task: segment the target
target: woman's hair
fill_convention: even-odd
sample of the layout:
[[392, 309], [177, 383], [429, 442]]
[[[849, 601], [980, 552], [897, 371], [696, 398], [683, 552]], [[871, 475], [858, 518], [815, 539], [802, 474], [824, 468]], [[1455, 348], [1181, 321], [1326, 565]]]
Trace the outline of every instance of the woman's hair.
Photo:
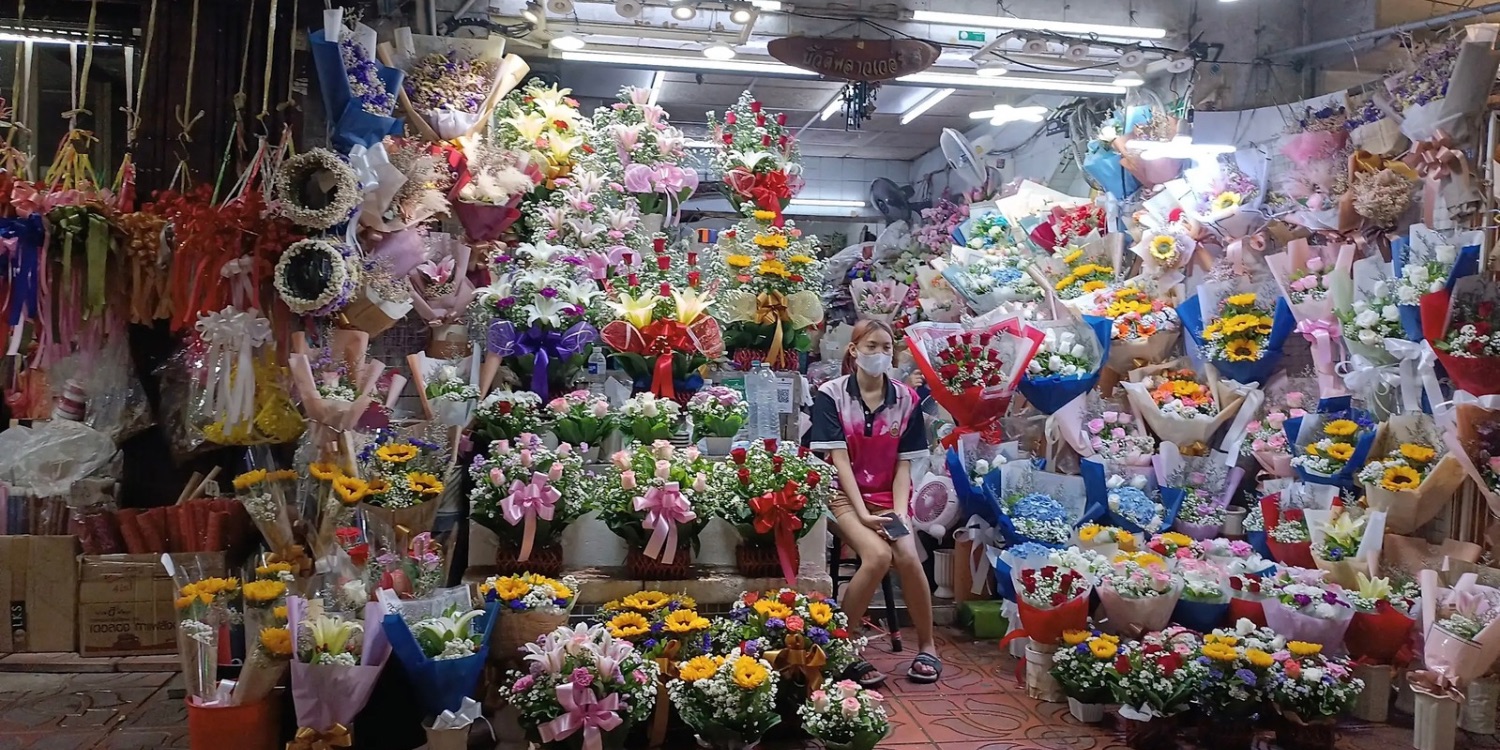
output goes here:
[[883, 321], [865, 318], [858, 321], [853, 327], [849, 342], [851, 346], [846, 351], [842, 364], [842, 374], [848, 375], [855, 372], [855, 355], [852, 347], [874, 332], [882, 331], [892, 338], [893, 344], [895, 339], [894, 331], [891, 325]]

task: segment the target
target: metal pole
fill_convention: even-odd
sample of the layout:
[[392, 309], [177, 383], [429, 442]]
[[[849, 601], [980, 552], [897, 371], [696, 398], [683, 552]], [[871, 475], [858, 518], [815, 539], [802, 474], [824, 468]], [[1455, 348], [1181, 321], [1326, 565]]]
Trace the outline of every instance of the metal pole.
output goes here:
[[1263, 57], [1273, 60], [1299, 57], [1327, 49], [1352, 45], [1357, 43], [1379, 39], [1396, 34], [1427, 29], [1445, 25], [1455, 21], [1482, 16], [1493, 13], [1500, 13], [1500, 1], [1479, 7], [1464, 10], [1367, 32], [1360, 33], [1336, 39], [1301, 46], [1268, 54]]

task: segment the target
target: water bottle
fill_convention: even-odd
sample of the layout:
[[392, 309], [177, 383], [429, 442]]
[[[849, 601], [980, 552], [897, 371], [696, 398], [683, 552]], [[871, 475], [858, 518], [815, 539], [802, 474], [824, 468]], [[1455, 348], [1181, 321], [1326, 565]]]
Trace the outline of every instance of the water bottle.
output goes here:
[[751, 372], [746, 377], [746, 393], [750, 411], [751, 432], [755, 439], [780, 438], [780, 418], [777, 406], [777, 383], [774, 375], [766, 363], [758, 361], [753, 364]]
[[587, 368], [589, 376], [603, 377], [607, 367], [607, 361], [601, 347], [596, 346], [587, 361]]

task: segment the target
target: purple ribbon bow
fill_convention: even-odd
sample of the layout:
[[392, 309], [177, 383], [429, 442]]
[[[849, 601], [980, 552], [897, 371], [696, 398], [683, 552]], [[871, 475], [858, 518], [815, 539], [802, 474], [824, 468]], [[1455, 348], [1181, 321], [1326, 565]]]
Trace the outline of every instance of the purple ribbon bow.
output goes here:
[[582, 352], [586, 346], [597, 340], [599, 334], [589, 323], [580, 321], [564, 332], [558, 332], [535, 325], [518, 334], [513, 323], [506, 321], [498, 321], [490, 325], [488, 336], [488, 352], [505, 357], [529, 354], [533, 356], [531, 391], [539, 395], [543, 402], [549, 401], [548, 375], [552, 359], [565, 360]]
[[42, 214], [38, 212], [23, 218], [0, 219], [0, 240], [5, 240], [8, 247], [3, 264], [4, 274], [9, 281], [12, 292], [9, 305], [9, 325], [17, 326], [24, 315], [34, 319], [38, 318], [38, 294], [41, 253], [45, 243], [46, 231]]

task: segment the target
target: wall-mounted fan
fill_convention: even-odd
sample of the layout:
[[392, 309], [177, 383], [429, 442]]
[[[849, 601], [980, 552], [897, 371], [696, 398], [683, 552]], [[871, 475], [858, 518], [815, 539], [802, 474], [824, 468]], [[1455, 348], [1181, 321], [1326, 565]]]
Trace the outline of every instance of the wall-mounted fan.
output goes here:
[[942, 540], [957, 521], [960, 510], [958, 500], [950, 477], [930, 473], [918, 483], [912, 494], [910, 506], [911, 514], [919, 529], [938, 540]]
[[991, 166], [988, 155], [992, 147], [990, 135], [971, 141], [955, 129], [945, 128], [940, 137], [940, 145], [949, 166], [969, 188], [983, 187], [988, 183]]
[[913, 212], [930, 207], [930, 203], [918, 203], [911, 200], [914, 190], [910, 185], [900, 186], [893, 180], [881, 177], [874, 180], [870, 187], [870, 198], [872, 203], [888, 222], [909, 222]]

